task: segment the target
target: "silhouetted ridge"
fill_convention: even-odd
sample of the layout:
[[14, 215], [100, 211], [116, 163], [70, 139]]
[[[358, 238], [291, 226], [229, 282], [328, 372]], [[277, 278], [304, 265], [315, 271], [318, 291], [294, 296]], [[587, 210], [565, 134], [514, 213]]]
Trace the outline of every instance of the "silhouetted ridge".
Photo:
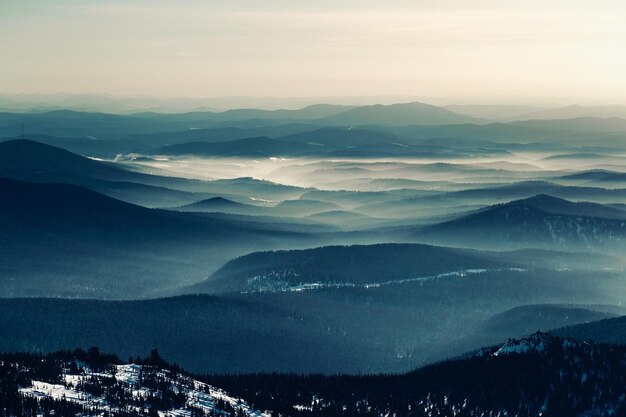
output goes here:
[[22, 216], [32, 212], [44, 216], [78, 216], [87, 218], [98, 213], [112, 217], [121, 212], [136, 214], [150, 213], [148, 209], [108, 197], [83, 187], [67, 184], [53, 184], [31, 183], [4, 178], [0, 178], [0, 213], [6, 214], [11, 213]]
[[107, 179], [122, 179], [128, 177], [131, 173], [109, 163], [90, 159], [73, 153], [57, 147], [26, 139], [20, 139], [0, 142], [0, 175], [22, 178], [34, 174], [41, 177], [53, 178], [58, 175], [70, 175], [84, 177], [91, 177]]

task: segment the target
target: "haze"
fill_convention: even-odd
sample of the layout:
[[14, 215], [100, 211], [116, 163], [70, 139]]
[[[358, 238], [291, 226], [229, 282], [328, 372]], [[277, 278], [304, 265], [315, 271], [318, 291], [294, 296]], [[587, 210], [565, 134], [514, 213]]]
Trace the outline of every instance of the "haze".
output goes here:
[[99, 92], [122, 95], [209, 97], [227, 96], [318, 97], [366, 96], [371, 97], [416, 97], [446, 104], [453, 102], [598, 103], [626, 103], [626, 57], [623, 46], [626, 35], [626, 6], [620, 1], [589, 2], [585, 1], [424, 1], [420, 2], [394, 1], [383, 3], [368, 1], [306, 1], [226, 2], [204, 1], [61, 1], [21, 0], [0, 3], [0, 93], [76, 93]]

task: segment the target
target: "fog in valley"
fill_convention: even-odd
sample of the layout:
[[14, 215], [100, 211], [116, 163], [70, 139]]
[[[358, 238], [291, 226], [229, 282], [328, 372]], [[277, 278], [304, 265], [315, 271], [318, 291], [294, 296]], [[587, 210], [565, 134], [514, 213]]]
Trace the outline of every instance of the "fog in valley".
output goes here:
[[547, 1], [314, 1], [74, 1], [0, 1], [0, 356], [0, 417], [485, 417], [613, 417], [626, 415], [626, 56], [626, 9], [623, 2]]
[[[112, 115], [63, 111], [3, 115], [0, 159], [3, 193], [1, 308], [6, 318], [2, 350], [28, 345], [43, 351], [92, 344], [131, 356], [153, 344], [182, 365], [203, 372], [273, 371], [338, 373], [404, 371], [512, 337], [624, 314], [626, 210], [625, 125], [621, 119], [603, 118], [514, 121], [484, 120], [416, 102], [389, 106], [340, 107], [320, 106], [291, 111], [242, 110], [223, 113]], [[197, 356], [197, 349], [215, 338], [224, 342], [212, 346], [214, 354]], [[7, 136], [24, 121], [29, 130], [24, 139]], [[427, 113], [433, 125], [407, 125], [406, 118], [419, 120]], [[389, 123], [374, 124], [381, 113]], [[48, 332], [64, 329], [60, 338]]]

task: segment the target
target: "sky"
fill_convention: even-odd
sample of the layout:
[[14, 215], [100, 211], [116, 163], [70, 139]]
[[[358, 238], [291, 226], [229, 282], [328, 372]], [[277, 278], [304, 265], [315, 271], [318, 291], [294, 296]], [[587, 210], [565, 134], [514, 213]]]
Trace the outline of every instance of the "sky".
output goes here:
[[430, 98], [451, 103], [536, 103], [559, 100], [566, 102], [626, 104], [626, 2], [610, 0], [581, 1], [529, 0], [522, 1], [452, 0], [425, 1], [319, 0], [220, 0], [0, 0], [0, 93], [104, 93], [129, 96], [196, 97], [248, 96], [253, 97], [338, 97], [349, 96]]

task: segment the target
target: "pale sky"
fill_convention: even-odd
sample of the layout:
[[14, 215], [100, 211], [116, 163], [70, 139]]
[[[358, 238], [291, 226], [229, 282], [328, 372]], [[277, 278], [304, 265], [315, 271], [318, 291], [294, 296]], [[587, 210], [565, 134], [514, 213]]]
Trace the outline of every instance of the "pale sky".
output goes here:
[[0, 93], [102, 92], [119, 95], [181, 96], [196, 97], [241, 96], [305, 97], [320, 96], [407, 96], [448, 98], [452, 101], [492, 102], [542, 100], [562, 97], [626, 105], [626, 2], [621, 0], [567, 1], [543, 0], [434, 0], [430, 1], [312, 0], [169, 0], [0, 0]]

